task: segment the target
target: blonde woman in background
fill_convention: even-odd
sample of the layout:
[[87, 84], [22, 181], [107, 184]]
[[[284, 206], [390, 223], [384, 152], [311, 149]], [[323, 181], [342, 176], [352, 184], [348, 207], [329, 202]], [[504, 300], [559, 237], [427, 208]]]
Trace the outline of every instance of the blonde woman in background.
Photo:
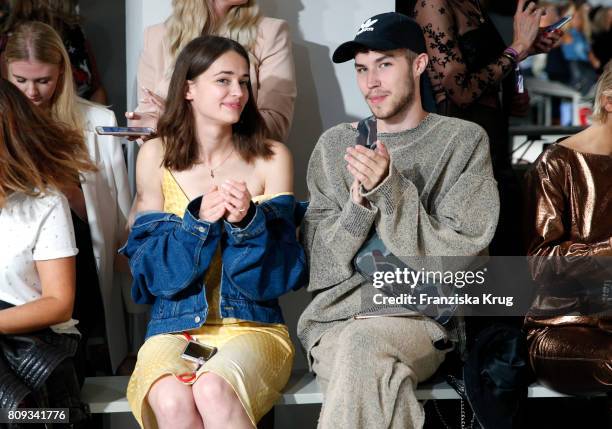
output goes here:
[[7, 37], [20, 23], [28, 21], [41, 21], [51, 26], [60, 36], [69, 55], [72, 67], [72, 73], [78, 96], [103, 104], [107, 104], [107, 95], [101, 80], [93, 51], [81, 26], [81, 19], [78, 12], [78, 0], [6, 0], [7, 16], [4, 24], [0, 23], [0, 55], [4, 48]]
[[123, 153], [119, 140], [110, 136], [99, 136], [94, 131], [96, 126], [116, 124], [114, 112], [80, 98], [75, 93], [69, 57], [59, 36], [51, 27], [41, 22], [26, 22], [17, 26], [9, 37], [4, 54], [8, 79], [24, 93], [30, 101], [44, 110], [56, 121], [80, 132], [91, 159], [98, 168], [97, 173], [81, 173], [80, 186], [65, 187], [62, 191], [69, 201], [79, 252], [77, 259], [77, 286], [75, 310], [75, 318], [80, 320], [79, 328], [85, 339], [104, 319], [112, 369], [116, 368], [127, 353], [127, 342], [124, 322], [121, 284], [122, 276], [114, 269], [118, 246], [125, 238], [127, 216], [131, 204]]
[[146, 28], [144, 35], [144, 43], [138, 70], [138, 94], [139, 104], [135, 112], [126, 112], [126, 118], [131, 119], [130, 125], [156, 127], [158, 118], [163, 110], [169, 82], [176, 58], [186, 44], [200, 35], [220, 35], [236, 40], [248, 50], [250, 59], [250, 75], [254, 98], [265, 122], [267, 137], [280, 141], [286, 141], [291, 125], [296, 94], [295, 74], [290, 37], [286, 21], [261, 16], [255, 0], [172, 0], [173, 13], [165, 22]]

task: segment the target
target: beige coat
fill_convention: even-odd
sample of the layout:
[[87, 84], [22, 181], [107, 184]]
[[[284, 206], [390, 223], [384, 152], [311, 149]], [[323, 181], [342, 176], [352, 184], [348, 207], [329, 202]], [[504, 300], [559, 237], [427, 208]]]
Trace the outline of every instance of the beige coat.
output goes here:
[[[288, 136], [293, 116], [294, 102], [296, 95], [295, 73], [290, 36], [287, 23], [282, 20], [264, 17], [260, 20], [256, 43], [251, 55], [250, 75], [255, 99], [266, 124], [270, 138], [284, 142]], [[140, 58], [138, 70], [138, 101], [142, 100], [144, 96], [143, 87], [149, 89], [162, 97], [166, 97], [173, 66], [172, 58], [169, 53], [165, 22], [145, 28], [143, 49]], [[130, 121], [131, 126], [149, 126], [156, 127], [158, 117], [155, 106], [150, 103], [139, 102], [136, 112], [144, 112], [142, 120]]]

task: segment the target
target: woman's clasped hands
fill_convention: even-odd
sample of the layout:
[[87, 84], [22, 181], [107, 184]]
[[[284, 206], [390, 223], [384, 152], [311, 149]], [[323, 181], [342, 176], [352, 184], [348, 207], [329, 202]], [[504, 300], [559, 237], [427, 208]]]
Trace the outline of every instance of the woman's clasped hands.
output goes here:
[[212, 223], [219, 221], [223, 218], [227, 221], [234, 224], [241, 222], [244, 219], [248, 212], [252, 197], [244, 181], [227, 180], [220, 186], [214, 185], [203, 197], [199, 213], [200, 219]]

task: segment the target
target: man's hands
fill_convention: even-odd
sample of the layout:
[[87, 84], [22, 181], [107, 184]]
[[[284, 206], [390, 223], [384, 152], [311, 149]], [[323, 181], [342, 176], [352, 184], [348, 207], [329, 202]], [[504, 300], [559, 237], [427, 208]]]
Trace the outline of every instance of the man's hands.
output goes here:
[[244, 181], [239, 181], [227, 180], [219, 187], [215, 185], [204, 195], [201, 205], [199, 215], [200, 219], [212, 223], [216, 222], [223, 218], [231, 223], [238, 223], [243, 220], [247, 214], [252, 197]]
[[369, 207], [369, 203], [366, 198], [360, 195], [360, 182], [356, 179], [355, 178], [351, 186], [350, 192], [351, 198], [354, 203], [358, 205], [361, 205], [365, 207]]
[[353, 177], [354, 181], [351, 187], [351, 197], [356, 204], [367, 206], [367, 200], [360, 195], [359, 190], [361, 184], [366, 191], [370, 191], [380, 184], [387, 176], [389, 172], [390, 156], [385, 146], [381, 141], [377, 141], [375, 150], [369, 149], [361, 145], [347, 148], [345, 156], [347, 163], [347, 168]]

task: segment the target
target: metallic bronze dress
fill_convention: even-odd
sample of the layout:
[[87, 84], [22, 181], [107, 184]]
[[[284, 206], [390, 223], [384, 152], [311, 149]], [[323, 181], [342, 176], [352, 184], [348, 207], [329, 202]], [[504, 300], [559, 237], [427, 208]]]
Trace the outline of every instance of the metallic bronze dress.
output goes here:
[[527, 203], [528, 251], [531, 273], [538, 286], [536, 296], [525, 323], [528, 333], [530, 363], [539, 380], [557, 390], [565, 393], [612, 392], [612, 316], [610, 311], [612, 298], [612, 156], [583, 153], [556, 144], [543, 153], [527, 175]]

